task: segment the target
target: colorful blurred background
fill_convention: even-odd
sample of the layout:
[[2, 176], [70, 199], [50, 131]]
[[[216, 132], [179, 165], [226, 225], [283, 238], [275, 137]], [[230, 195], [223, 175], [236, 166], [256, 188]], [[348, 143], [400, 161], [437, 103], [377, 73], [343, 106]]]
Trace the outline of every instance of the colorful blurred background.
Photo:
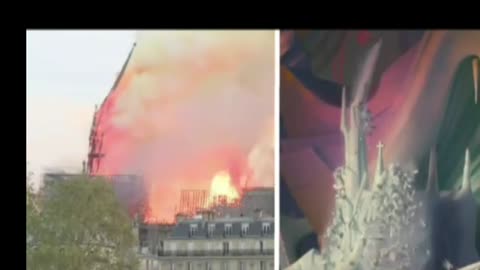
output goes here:
[[370, 161], [376, 158], [376, 145], [379, 140], [385, 142], [385, 163], [398, 163], [419, 170], [418, 187], [424, 189], [428, 163], [428, 153], [433, 146], [438, 152], [438, 170], [440, 190], [455, 189], [461, 181], [465, 149], [469, 148], [471, 152], [473, 188], [477, 193], [480, 180], [480, 101], [474, 99], [478, 92], [478, 61], [480, 53], [480, 31], [317, 31], [281, 31], [281, 75], [280, 95], [281, 151], [281, 230], [283, 242], [290, 260], [295, 260], [312, 248], [320, 248], [316, 237], [324, 233], [334, 204], [333, 171], [343, 163], [343, 138], [339, 128], [341, 92], [343, 85], [348, 90], [353, 81], [358, 60], [372, 45], [381, 40], [382, 48], [370, 87], [369, 109], [372, 113], [375, 128], [368, 139], [368, 152]]

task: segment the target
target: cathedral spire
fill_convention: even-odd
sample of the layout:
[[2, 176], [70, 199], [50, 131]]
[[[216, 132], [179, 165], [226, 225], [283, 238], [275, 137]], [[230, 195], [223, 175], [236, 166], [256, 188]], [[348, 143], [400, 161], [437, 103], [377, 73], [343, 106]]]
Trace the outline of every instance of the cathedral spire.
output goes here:
[[346, 120], [347, 111], [346, 96], [346, 89], [345, 85], [342, 89], [341, 109], [341, 113], [340, 126], [341, 131], [345, 134], [347, 133], [348, 129], [347, 123]]
[[367, 130], [370, 120], [367, 116], [368, 109], [367, 104], [368, 96], [371, 90], [371, 83], [375, 73], [377, 64], [382, 46], [382, 42], [380, 39], [368, 49], [359, 59], [357, 67], [358, 71], [349, 90], [348, 97], [344, 87], [342, 94], [342, 104], [340, 128], [344, 136], [345, 148], [345, 188], [348, 194], [356, 194], [362, 183], [362, 179], [368, 179]]
[[376, 185], [381, 184], [382, 180], [383, 181], [382, 177], [384, 173], [385, 170], [384, 167], [383, 152], [384, 144], [380, 141], [377, 145], [378, 152], [377, 157], [377, 161], [375, 175], [374, 181]]
[[478, 93], [479, 69], [479, 60], [478, 58], [474, 58], [472, 63], [473, 73], [474, 92], [474, 96], [475, 104], [479, 103], [478, 102]]
[[461, 190], [465, 192], [469, 192], [471, 191], [470, 176], [470, 155], [469, 150], [467, 147], [465, 154], [465, 161], [463, 173], [463, 178], [462, 183]]
[[435, 193], [438, 192], [438, 179], [437, 162], [436, 149], [432, 148], [430, 152], [429, 161], [428, 177], [427, 182], [427, 186], [426, 188], [427, 192]]

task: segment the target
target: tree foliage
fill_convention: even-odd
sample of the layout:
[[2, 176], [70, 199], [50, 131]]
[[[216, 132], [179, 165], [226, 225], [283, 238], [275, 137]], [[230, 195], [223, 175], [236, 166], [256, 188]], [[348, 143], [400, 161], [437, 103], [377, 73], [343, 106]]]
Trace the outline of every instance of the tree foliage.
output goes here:
[[27, 269], [41, 270], [46, 269], [78, 270], [107, 269], [137, 269], [138, 265], [135, 252], [136, 240], [131, 221], [117, 199], [109, 182], [98, 179], [91, 179], [86, 176], [82, 176], [63, 181], [57, 181], [46, 184], [38, 194], [33, 193], [32, 187], [27, 187]]

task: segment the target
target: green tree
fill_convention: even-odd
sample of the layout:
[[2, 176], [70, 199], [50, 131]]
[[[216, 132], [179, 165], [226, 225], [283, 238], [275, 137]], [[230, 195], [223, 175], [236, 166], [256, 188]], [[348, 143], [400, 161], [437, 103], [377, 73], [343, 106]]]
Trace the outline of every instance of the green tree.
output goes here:
[[137, 240], [134, 231], [133, 225], [126, 212], [121, 206], [114, 193], [112, 186], [106, 181], [99, 179], [92, 179], [86, 176], [82, 176], [63, 181], [57, 181], [46, 184], [38, 194], [33, 193], [32, 187], [27, 187], [27, 269], [37, 270], [50, 269], [66, 270], [121, 269], [138, 269], [138, 261], [136, 255]]

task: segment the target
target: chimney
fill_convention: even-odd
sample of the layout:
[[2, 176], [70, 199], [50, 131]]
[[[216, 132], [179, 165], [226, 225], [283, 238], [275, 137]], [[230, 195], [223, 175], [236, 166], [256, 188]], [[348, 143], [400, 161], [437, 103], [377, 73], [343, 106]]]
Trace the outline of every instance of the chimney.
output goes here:
[[254, 210], [255, 214], [255, 218], [257, 219], [261, 219], [263, 216], [263, 210], [258, 208]]
[[183, 221], [186, 220], [186, 215], [182, 213], [177, 213], [175, 217], [176, 222], [178, 223]]
[[86, 161], [84, 161], [86, 160], [82, 161], [82, 174], [86, 174]]
[[209, 221], [213, 220], [214, 216], [214, 214], [213, 210], [208, 209], [204, 209], [198, 212], [201, 214], [203, 220], [205, 221]]

